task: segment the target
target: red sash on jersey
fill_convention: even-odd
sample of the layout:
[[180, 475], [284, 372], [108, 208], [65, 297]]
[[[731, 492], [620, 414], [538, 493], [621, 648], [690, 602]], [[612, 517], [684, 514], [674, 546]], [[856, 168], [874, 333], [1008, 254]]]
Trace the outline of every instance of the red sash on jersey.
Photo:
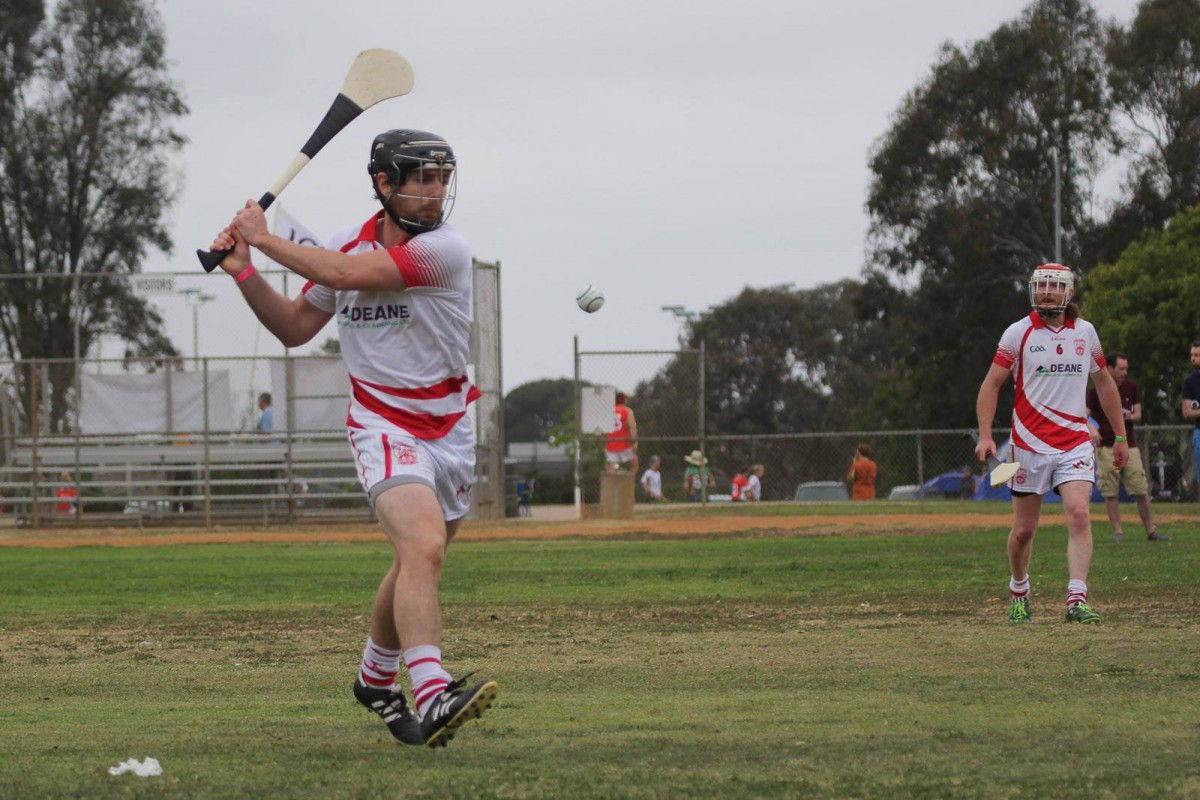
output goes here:
[[[435, 439], [444, 437], [466, 413], [466, 406], [482, 397], [482, 392], [465, 377], [449, 378], [433, 386], [410, 389], [383, 386], [351, 376], [353, 402], [420, 439]], [[445, 408], [447, 401], [462, 393], [465, 385], [466, 395], [459, 410], [436, 414], [435, 408]], [[383, 401], [375, 392], [397, 399], [401, 403], [393, 405]], [[365, 427], [353, 418], [350, 412], [347, 419], [347, 426], [359, 428]]]

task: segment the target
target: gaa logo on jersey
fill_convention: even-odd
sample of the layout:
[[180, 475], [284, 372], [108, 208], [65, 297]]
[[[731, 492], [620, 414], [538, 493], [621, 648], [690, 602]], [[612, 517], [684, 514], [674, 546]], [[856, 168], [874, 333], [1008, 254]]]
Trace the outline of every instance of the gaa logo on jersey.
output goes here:
[[1077, 356], [1083, 356], [1085, 352], [1086, 340], [1082, 339], [1074, 339], [1075, 352]]
[[400, 466], [411, 466], [416, 464], [418, 460], [416, 448], [410, 445], [403, 443], [391, 443], [392, 456], [394, 463]]

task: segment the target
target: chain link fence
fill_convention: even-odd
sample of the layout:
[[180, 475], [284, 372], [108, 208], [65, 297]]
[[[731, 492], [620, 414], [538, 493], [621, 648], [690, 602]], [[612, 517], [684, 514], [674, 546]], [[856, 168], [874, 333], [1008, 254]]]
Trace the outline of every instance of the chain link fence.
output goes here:
[[[638, 458], [632, 468], [640, 477], [655, 455], [661, 460], [664, 494], [667, 489], [668, 465], [683, 464], [683, 459], [694, 451], [704, 452], [706, 448], [704, 415], [703, 350], [635, 351], [579, 351], [577, 339], [575, 348], [576, 420], [575, 468], [577, 508], [599, 502], [601, 476], [605, 471], [605, 453], [609, 444], [634, 444]], [[608, 435], [614, 427], [614, 400], [618, 392], [628, 395], [636, 426], [637, 440], [611, 439]], [[664, 375], [672, 375], [672, 385], [688, 387], [662, 402], [649, 402], [652, 396], [661, 395]], [[678, 483], [682, 488], [682, 471]]]
[[[0, 274], [0, 292], [20, 283], [43, 282], [65, 301], [75, 354], [91, 353], [93, 357], [0, 361], [0, 525], [125, 524], [205, 524], [239, 520], [269, 525], [312, 520], [354, 521], [371, 519], [344, 430], [350, 386], [339, 355], [293, 355], [262, 329], [246, 306], [237, 285], [223, 274], [192, 271], [133, 274]], [[472, 491], [474, 516], [485, 518], [503, 517], [505, 500], [500, 313], [500, 264], [474, 260], [470, 376], [483, 395], [471, 408], [477, 443], [476, 482]], [[144, 359], [104, 357], [125, 344], [90, 330], [84, 321], [89, 287], [102, 281], [119, 281], [167, 321], [190, 320], [189, 357]], [[203, 342], [217, 337], [212, 321], [219, 319], [220, 336], [243, 344], [235, 357], [202, 357]], [[259, 274], [285, 296], [293, 296], [305, 282], [287, 271], [264, 269]], [[262, 392], [271, 393], [275, 427], [269, 436], [256, 435], [257, 399]], [[320, 341], [336, 344], [336, 332], [330, 330]]]
[[[315, 521], [355, 522], [371, 520], [344, 428], [350, 386], [340, 356], [283, 357], [261, 358], [133, 359], [81, 361], [58, 359], [0, 363], [0, 525], [210, 525], [237, 521], [268, 525]], [[503, 480], [488, 480], [502, 466], [498, 386], [488, 385], [482, 403], [474, 404], [479, 471], [475, 507], [477, 515], [503, 513]], [[258, 397], [269, 393], [274, 423], [270, 433], [257, 431]], [[54, 382], [56, 373], [69, 375], [65, 384]]]
[[[987, 468], [974, 459], [974, 445], [965, 429], [904, 431], [858, 431], [768, 436], [729, 437], [710, 433], [711, 460], [720, 486], [728, 493], [726, 479], [742, 464], [763, 464], [763, 499], [770, 500], [834, 499], [848, 496], [847, 475], [857, 444], [867, 443], [878, 468], [876, 498], [906, 500], [929, 498], [964, 499], [1008, 499], [1006, 489], [991, 489], [985, 480]], [[1195, 469], [1191, 452], [1191, 426], [1144, 426], [1138, 428], [1139, 454], [1150, 482], [1152, 498], [1158, 501], [1197, 500]], [[997, 441], [1003, 452], [1006, 443]]]
[[[762, 499], [766, 501], [836, 500], [849, 498], [848, 473], [857, 445], [868, 444], [877, 467], [876, 498], [920, 501], [927, 498], [972, 500], [1009, 498], [1006, 488], [991, 489], [986, 480], [986, 468], [974, 459], [974, 445], [965, 429], [890, 431], [855, 431], [762, 435], [736, 435], [712, 429], [704, 418], [704, 349], [667, 351], [582, 351], [576, 339], [577, 442], [577, 504], [581, 513], [599, 500], [613, 397], [618, 390], [629, 394], [628, 405], [635, 411], [640, 476], [653, 456], [660, 457], [663, 492], [667, 501], [686, 502], [686, 458], [698, 449], [705, 456], [715, 483], [702, 500], [716, 503], [729, 501], [733, 476], [743, 469], [762, 466]], [[1161, 502], [1198, 500], [1196, 473], [1191, 446], [1192, 426], [1138, 426], [1138, 451], [1150, 483], [1152, 499]], [[638, 502], [648, 502], [638, 489]]]

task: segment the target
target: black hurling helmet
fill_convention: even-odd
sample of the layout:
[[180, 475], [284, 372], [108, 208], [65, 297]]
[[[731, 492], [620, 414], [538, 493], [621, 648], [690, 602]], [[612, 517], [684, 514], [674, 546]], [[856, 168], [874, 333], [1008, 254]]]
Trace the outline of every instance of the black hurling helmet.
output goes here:
[[[431, 231], [442, 225], [451, 212], [455, 200], [456, 178], [456, 159], [452, 149], [443, 137], [428, 132], [408, 129], [395, 129], [380, 134], [373, 140], [368, 168], [376, 194], [388, 216], [402, 229], [414, 235]], [[433, 169], [450, 170], [446, 193], [441, 202], [441, 211], [433, 221], [399, 217], [390, 206], [390, 201], [405, 183], [413, 169]], [[374, 176], [382, 172], [387, 174], [393, 191], [385, 198], [380, 192]]]

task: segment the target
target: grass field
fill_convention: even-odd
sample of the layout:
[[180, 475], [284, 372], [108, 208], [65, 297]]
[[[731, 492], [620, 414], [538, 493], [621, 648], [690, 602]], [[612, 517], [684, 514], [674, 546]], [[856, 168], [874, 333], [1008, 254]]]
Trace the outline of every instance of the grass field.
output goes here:
[[[440, 752], [396, 745], [378, 720], [354, 704], [349, 689], [363, 644], [371, 592], [389, 557], [385, 544], [203, 544], [168, 547], [0, 548], [0, 797], [378, 798], [397, 797], [605, 798], [642, 797], [1200, 798], [1200, 596], [1200, 516], [1170, 526], [1173, 542], [1112, 544], [1100, 524], [1090, 586], [1103, 626], [1068, 626], [1062, 622], [1065, 531], [1051, 524], [1039, 534], [1033, 561], [1034, 624], [1015, 628], [1006, 623], [1005, 529], [942, 530], [925, 536], [732, 533], [704, 537], [465, 541], [452, 548], [443, 587], [447, 663], [457, 674], [474, 669], [502, 685], [499, 703]], [[163, 763], [161, 778], [109, 777], [108, 766], [149, 755]]]

